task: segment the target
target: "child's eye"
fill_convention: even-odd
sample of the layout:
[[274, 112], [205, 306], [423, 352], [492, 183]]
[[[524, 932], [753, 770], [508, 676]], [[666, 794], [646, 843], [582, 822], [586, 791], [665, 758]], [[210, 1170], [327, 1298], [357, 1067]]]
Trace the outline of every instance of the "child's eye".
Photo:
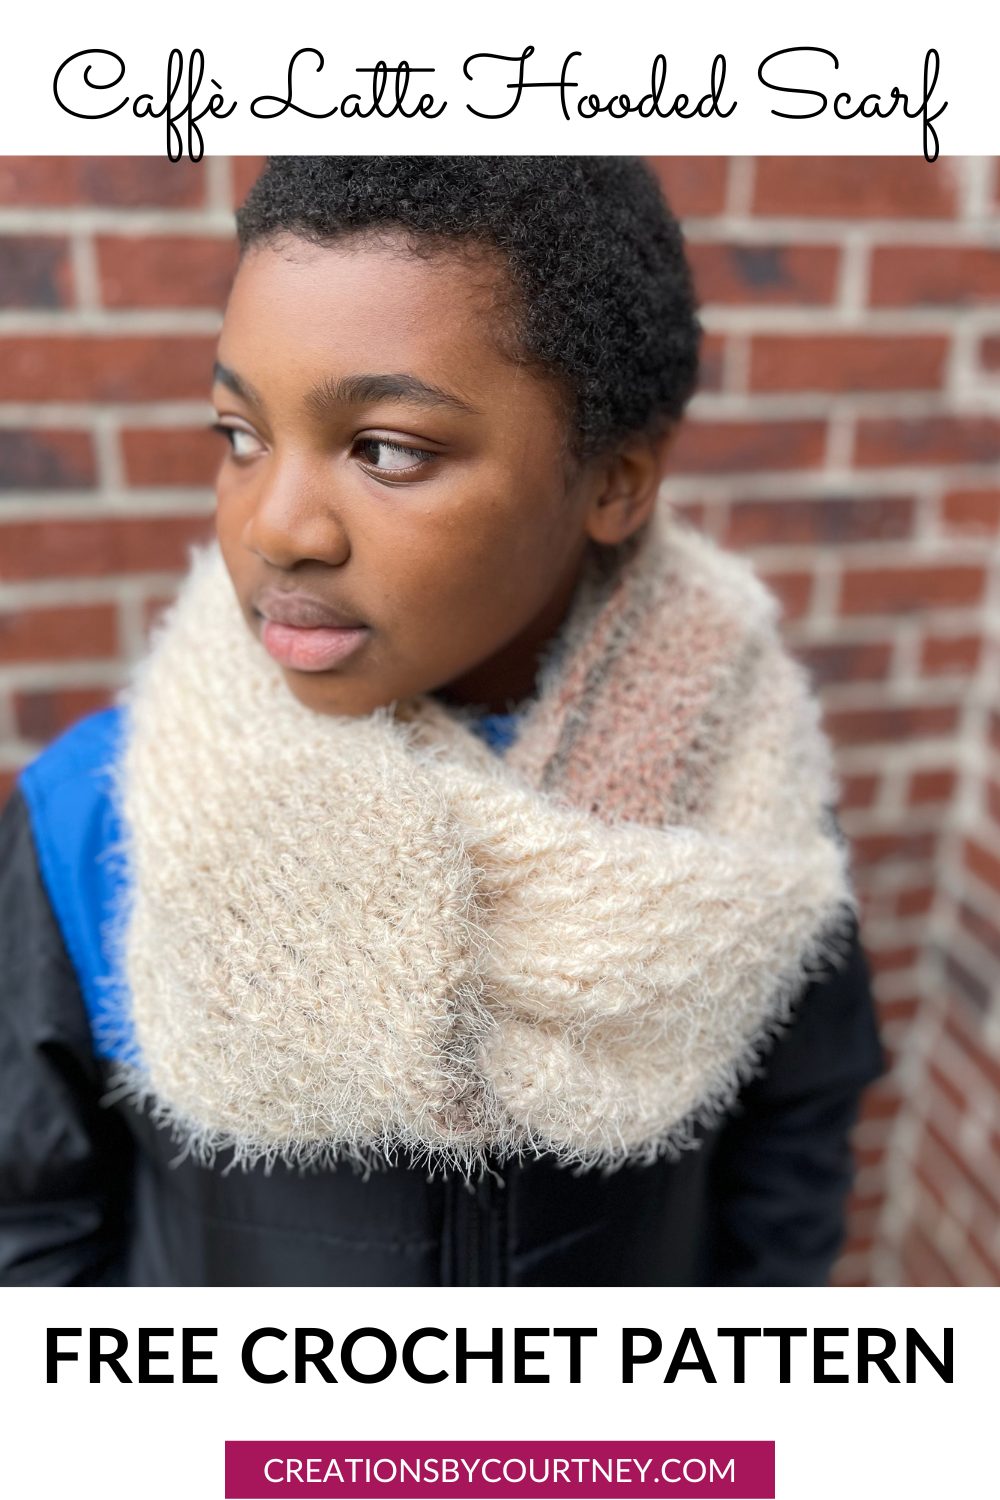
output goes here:
[[387, 473], [403, 473], [417, 470], [434, 456], [429, 451], [409, 447], [383, 438], [360, 438], [355, 445], [355, 450], [369, 468], [378, 469]]
[[211, 429], [224, 435], [229, 443], [232, 454], [237, 458], [249, 458], [261, 450], [261, 445], [258, 439], [249, 431], [222, 423], [215, 423]]

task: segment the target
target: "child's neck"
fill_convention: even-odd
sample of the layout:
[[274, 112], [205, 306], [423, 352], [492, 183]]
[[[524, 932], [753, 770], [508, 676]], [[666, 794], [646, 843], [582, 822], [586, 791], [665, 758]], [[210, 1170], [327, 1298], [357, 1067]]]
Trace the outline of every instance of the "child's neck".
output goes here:
[[510, 677], [508, 687], [491, 674], [489, 683], [477, 689], [474, 671], [436, 690], [434, 696], [446, 703], [462, 707], [474, 706], [488, 713], [508, 713], [532, 695], [535, 683], [535, 675], [529, 681], [523, 676]]

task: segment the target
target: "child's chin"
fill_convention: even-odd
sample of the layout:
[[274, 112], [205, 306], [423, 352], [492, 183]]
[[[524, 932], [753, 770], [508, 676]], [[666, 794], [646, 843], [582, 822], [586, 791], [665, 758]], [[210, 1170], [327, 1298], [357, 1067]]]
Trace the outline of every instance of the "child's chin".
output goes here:
[[372, 684], [350, 679], [338, 672], [306, 672], [282, 668], [284, 679], [294, 697], [305, 707], [320, 714], [344, 716], [363, 716], [392, 701], [388, 694], [380, 694]]

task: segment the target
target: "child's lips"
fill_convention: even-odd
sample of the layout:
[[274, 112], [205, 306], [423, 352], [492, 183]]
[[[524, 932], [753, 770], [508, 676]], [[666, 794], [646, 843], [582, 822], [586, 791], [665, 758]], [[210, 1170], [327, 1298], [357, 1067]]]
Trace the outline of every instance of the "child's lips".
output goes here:
[[370, 628], [353, 615], [320, 598], [301, 591], [289, 591], [270, 586], [254, 595], [253, 608], [262, 617], [261, 640], [268, 653], [282, 666], [302, 671], [324, 671], [338, 664], [359, 649], [370, 634]]
[[261, 641], [270, 656], [282, 666], [302, 671], [324, 671], [341, 662], [361, 647], [370, 634], [369, 627], [298, 626], [282, 623], [266, 618], [262, 622]]

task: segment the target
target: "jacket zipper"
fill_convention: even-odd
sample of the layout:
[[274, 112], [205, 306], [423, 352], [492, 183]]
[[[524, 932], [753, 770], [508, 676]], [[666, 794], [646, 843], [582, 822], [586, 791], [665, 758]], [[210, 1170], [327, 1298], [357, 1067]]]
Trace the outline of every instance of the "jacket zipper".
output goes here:
[[506, 1284], [501, 1221], [503, 1213], [502, 1188], [496, 1183], [491, 1162], [483, 1177], [470, 1183], [454, 1176], [446, 1180], [445, 1223], [446, 1256], [444, 1281], [452, 1285], [486, 1286]]

